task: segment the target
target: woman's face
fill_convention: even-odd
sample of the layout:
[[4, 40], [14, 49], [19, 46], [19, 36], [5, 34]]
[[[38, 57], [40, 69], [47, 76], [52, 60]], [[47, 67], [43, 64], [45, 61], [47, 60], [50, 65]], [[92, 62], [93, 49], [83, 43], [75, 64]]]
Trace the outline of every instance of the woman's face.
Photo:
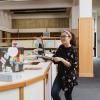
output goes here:
[[61, 32], [61, 41], [63, 45], [69, 45], [70, 43], [71, 38], [67, 33], [63, 32], [62, 34]]

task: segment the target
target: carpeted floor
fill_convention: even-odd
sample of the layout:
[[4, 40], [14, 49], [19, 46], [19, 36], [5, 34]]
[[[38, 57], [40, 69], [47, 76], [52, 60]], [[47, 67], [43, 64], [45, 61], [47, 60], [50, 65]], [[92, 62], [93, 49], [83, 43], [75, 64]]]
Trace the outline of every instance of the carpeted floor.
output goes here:
[[[79, 78], [79, 85], [74, 88], [73, 93], [73, 100], [100, 100], [100, 58], [94, 58], [94, 78]], [[63, 96], [62, 95], [62, 100], [65, 100]]]

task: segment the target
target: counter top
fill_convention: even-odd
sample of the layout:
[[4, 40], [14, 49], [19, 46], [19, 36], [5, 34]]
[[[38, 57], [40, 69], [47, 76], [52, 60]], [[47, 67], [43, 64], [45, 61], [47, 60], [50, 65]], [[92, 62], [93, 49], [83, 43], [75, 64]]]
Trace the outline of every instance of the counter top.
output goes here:
[[[16, 75], [20, 75], [20, 78], [15, 80], [11, 82], [0, 82], [0, 91], [8, 90], [17, 88], [22, 87], [24, 87], [32, 84], [38, 81], [45, 79], [46, 76], [49, 70], [52, 63], [53, 62], [47, 61], [49, 62], [42, 62], [36, 65], [25, 65], [24, 67], [28, 66], [27, 67], [29, 66], [30, 68], [30, 66], [34, 68], [37, 68], [35, 67], [39, 68], [38, 67], [41, 68], [41, 69], [36, 70], [38, 69], [34, 70], [25, 70], [22, 72], [11, 73], [9, 74]], [[8, 73], [6, 72], [2, 72], [6, 74]]]

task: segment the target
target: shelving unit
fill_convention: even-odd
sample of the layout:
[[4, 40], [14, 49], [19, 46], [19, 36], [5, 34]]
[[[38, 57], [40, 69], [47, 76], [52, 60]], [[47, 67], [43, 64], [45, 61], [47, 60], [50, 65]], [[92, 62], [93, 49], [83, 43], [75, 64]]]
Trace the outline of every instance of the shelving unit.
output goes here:
[[[35, 49], [35, 45], [33, 44], [35, 44], [35, 40], [39, 37], [41, 37], [43, 41], [44, 45], [44, 48], [47, 50], [54, 50], [58, 48], [61, 43], [60, 42], [60, 38], [61, 32], [55, 32], [57, 31], [53, 32], [50, 32], [50, 37], [45, 37], [43, 36], [43, 32], [40, 32], [36, 33], [38, 32], [34, 33], [35, 32], [31, 33], [9, 33], [5, 32], [5, 35], [6, 37], [0, 39], [1, 40], [5, 41], [1, 43], [0, 44], [1, 48], [3, 45], [3, 47], [8, 46], [12, 46], [12, 41], [15, 41], [20, 42], [19, 45], [20, 46], [25, 48], [26, 49], [32, 50]], [[77, 42], [77, 47], [78, 45], [78, 36], [77, 38], [76, 36]], [[75, 33], [78, 33], [76, 32], [78, 31], [74, 30]], [[77, 34], [75, 35], [77, 36]], [[8, 35], [9, 34], [11, 35]]]

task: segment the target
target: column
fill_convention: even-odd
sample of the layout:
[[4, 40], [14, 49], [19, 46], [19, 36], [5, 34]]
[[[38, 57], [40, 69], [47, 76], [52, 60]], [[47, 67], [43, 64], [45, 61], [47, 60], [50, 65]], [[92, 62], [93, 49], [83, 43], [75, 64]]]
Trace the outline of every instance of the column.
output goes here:
[[79, 44], [78, 37], [78, 25], [79, 11], [79, 5], [77, 0], [73, 0], [73, 4], [71, 14], [71, 18], [70, 16], [71, 20], [70, 27], [71, 27], [71, 31], [75, 34], [76, 38], [77, 42], [76, 40], [77, 44], [77, 48], [78, 46], [78, 42]]
[[79, 0], [79, 75], [82, 77], [93, 77], [93, 48], [92, 44], [93, 46], [92, 39], [92, 35], [93, 31], [92, 24], [92, 0]]

